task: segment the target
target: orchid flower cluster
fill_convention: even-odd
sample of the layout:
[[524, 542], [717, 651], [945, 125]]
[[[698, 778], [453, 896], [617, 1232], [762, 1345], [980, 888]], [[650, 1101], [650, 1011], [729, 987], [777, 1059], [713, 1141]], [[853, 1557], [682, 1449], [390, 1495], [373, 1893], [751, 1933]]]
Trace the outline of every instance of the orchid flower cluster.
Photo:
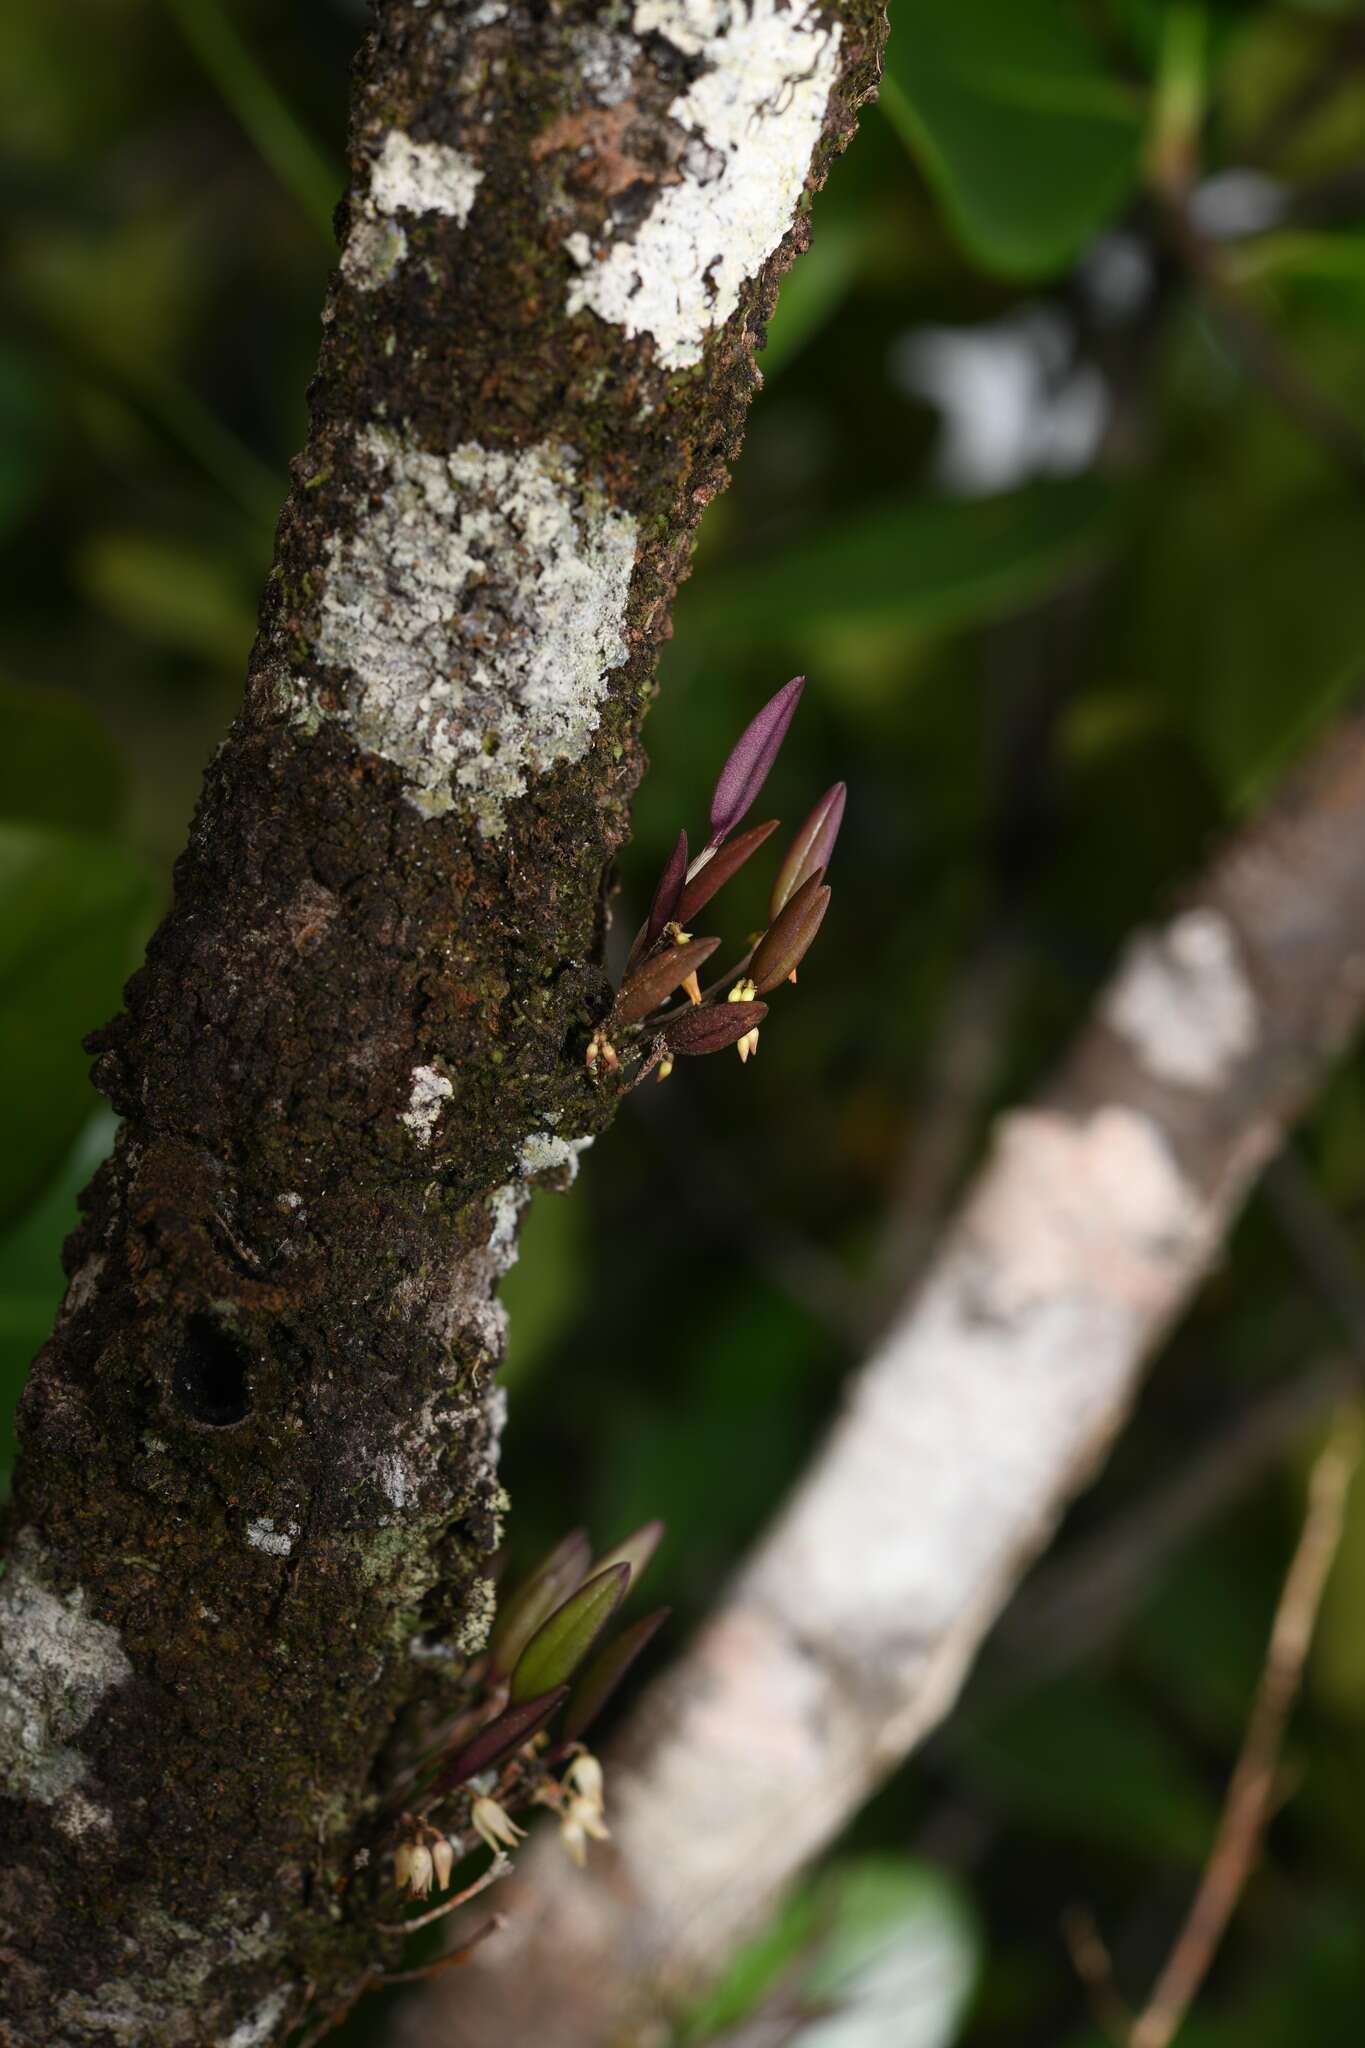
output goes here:
[[556, 1811], [566, 1851], [582, 1865], [589, 1840], [606, 1840], [603, 1772], [581, 1739], [670, 1611], [657, 1609], [610, 1638], [608, 1627], [663, 1536], [663, 1523], [650, 1522], [595, 1562], [584, 1531], [567, 1535], [503, 1603], [486, 1649], [467, 1674], [468, 1699], [429, 1756], [409, 1774], [408, 1808], [400, 1818], [394, 1856], [394, 1880], [411, 1898], [446, 1889], [458, 1858], [481, 1839], [494, 1851], [494, 1872], [525, 1832], [511, 1815], [536, 1803]]
[[768, 1005], [762, 1000], [784, 981], [796, 982], [798, 965], [813, 942], [832, 896], [824, 878], [843, 817], [847, 786], [837, 782], [820, 799], [789, 846], [771, 893], [766, 930], [754, 935], [745, 956], [706, 988], [701, 987], [699, 972], [722, 942], [718, 938], [696, 937], [686, 927], [778, 828], [774, 819], [731, 837], [754, 803], [776, 759], [804, 688], [805, 677], [796, 677], [775, 694], [745, 730], [723, 766], [712, 797], [708, 841], [691, 860], [686, 830], [682, 830], [657, 886], [646, 923], [635, 938], [615, 1004], [588, 1044], [586, 1061], [594, 1076], [617, 1072], [625, 1058], [638, 1054], [642, 1063], [628, 1085], [633, 1086], [655, 1070], [661, 1082], [672, 1072], [675, 1056], [708, 1054], [735, 1045], [743, 1063], [755, 1052]]

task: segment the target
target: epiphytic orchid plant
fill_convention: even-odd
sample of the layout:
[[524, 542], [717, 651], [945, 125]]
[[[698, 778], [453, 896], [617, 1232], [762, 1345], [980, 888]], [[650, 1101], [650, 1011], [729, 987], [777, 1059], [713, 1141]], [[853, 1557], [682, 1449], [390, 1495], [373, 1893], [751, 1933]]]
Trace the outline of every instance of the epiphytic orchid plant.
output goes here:
[[668, 1614], [666, 1607], [646, 1615], [616, 1634], [610, 1632], [617, 1610], [644, 1572], [665, 1530], [656, 1520], [645, 1525], [595, 1561], [585, 1532], [573, 1530], [502, 1603], [486, 1648], [463, 1675], [464, 1696], [428, 1748], [398, 1779], [395, 1788], [404, 1801], [393, 1843], [393, 1875], [400, 1892], [419, 1899], [447, 1890], [456, 1864], [481, 1841], [493, 1851], [493, 1861], [477, 1881], [419, 1919], [401, 1922], [388, 1931], [408, 1932], [458, 1907], [507, 1871], [507, 1855], [526, 1832], [511, 1816], [534, 1805], [548, 1806], [557, 1813], [565, 1849], [581, 1865], [590, 1840], [606, 1840], [603, 1771], [582, 1738]]
[[712, 797], [707, 843], [690, 862], [687, 834], [682, 830], [654, 893], [649, 915], [634, 941], [614, 1005], [587, 1048], [587, 1065], [595, 1075], [618, 1071], [627, 1060], [640, 1060], [628, 1085], [634, 1086], [652, 1072], [666, 1080], [677, 1056], [705, 1055], [735, 1045], [743, 1062], [755, 1053], [769, 995], [785, 981], [796, 982], [798, 965], [812, 944], [832, 896], [824, 878], [843, 816], [847, 786], [837, 782], [820, 799], [790, 844], [771, 892], [766, 930], [754, 935], [742, 959], [703, 989], [699, 972], [722, 942], [714, 937], [696, 937], [686, 927], [778, 828], [774, 819], [731, 837], [754, 803], [776, 759], [806, 682], [797, 676], [776, 693], [745, 730], [723, 766]]

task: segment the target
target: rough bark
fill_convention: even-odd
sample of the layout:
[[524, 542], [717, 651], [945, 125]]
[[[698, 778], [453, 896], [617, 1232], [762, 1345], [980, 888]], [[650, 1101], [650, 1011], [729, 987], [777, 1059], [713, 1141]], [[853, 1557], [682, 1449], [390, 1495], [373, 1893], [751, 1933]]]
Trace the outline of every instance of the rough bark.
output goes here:
[[98, 1035], [97, 1079], [123, 1119], [116, 1152], [86, 1196], [62, 1315], [27, 1390], [0, 1597], [0, 2039], [9, 2044], [266, 2044], [392, 1951], [371, 1925], [387, 1866], [377, 1806], [385, 1750], [405, 1716], [438, 1699], [486, 1632], [497, 1521], [497, 1287], [529, 1181], [564, 1175], [611, 1107], [585, 1080], [582, 1049], [608, 998], [601, 960], [606, 882], [642, 764], [637, 729], [700, 511], [728, 479], [779, 274], [804, 244], [808, 202], [874, 81], [884, 23], [878, 0], [569, 0], [381, 1], [356, 69], [341, 264], [329, 295], [308, 438], [282, 518], [242, 715], [211, 766], [168, 914], [114, 1024]]
[[[533, 2039], [542, 2048], [594, 2048], [655, 2040], [659, 2015], [711, 1979], [781, 1890], [949, 1709], [984, 1635], [1072, 1497], [1093, 1475], [1129, 1411], [1141, 1369], [1218, 1254], [1251, 1182], [1365, 1012], [1365, 715], [1331, 736], [1269, 814], [1235, 837], [1165, 928], [1135, 938], [1046, 1096], [1002, 1120], [992, 1150], [929, 1269], [851, 1385], [843, 1414], [806, 1477], [690, 1650], [647, 1696], [606, 1772], [613, 1847], [596, 1855], [586, 1884], [562, 1887], [551, 1842], [524, 1862], [502, 1896], [511, 1925], [462, 1990], [459, 2039], [470, 2048]], [[415, 2005], [400, 2038], [431, 2039], [436, 1991]], [[565, 1958], [548, 1997], [544, 1975], [551, 1957]]]

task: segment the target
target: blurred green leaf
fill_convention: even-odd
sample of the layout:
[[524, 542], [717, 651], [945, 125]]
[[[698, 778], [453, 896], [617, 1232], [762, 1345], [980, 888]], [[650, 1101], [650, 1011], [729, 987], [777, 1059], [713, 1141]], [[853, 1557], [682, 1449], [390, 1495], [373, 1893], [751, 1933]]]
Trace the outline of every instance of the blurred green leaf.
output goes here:
[[0, 347], [0, 539], [18, 523], [41, 488], [52, 425], [50, 392], [29, 361], [10, 346]]
[[824, 1906], [833, 1923], [804, 1986], [806, 1997], [834, 2008], [829, 2015], [801, 2027], [793, 2038], [793, 2048], [946, 2048], [956, 2037], [979, 1965], [976, 1931], [960, 1894], [939, 1870], [890, 1857], [862, 1861], [831, 1872], [824, 1886]]
[[76, 698], [59, 692], [22, 690], [0, 683], [0, 725], [6, 740], [0, 755], [0, 819], [21, 819], [91, 832], [111, 828], [120, 812], [123, 796], [123, 769], [119, 754], [98, 718]]
[[833, 1866], [793, 1895], [762, 1933], [742, 1949], [717, 1987], [689, 2014], [682, 2037], [689, 2043], [702, 2041], [749, 2018], [779, 1986], [783, 2012], [808, 2010], [811, 2017], [791, 2023], [780, 2037], [794, 2048], [947, 2048], [956, 2038], [979, 1967], [979, 1938], [972, 1915], [959, 1889], [941, 1871], [902, 1857], [880, 1855]]
[[164, 535], [117, 529], [90, 537], [77, 558], [76, 575], [90, 601], [132, 632], [167, 646], [217, 660], [244, 662], [254, 633], [254, 612], [241, 587], [235, 562], [221, 553]]
[[814, 1883], [807, 1883], [782, 1901], [765, 1927], [741, 1946], [715, 1985], [698, 2001], [682, 2021], [678, 2034], [684, 2048], [691, 2048], [746, 2020], [809, 1947], [822, 1926]]
[[1039, 483], [995, 498], [972, 500], [918, 498], [873, 509], [769, 558], [710, 576], [687, 606], [686, 625], [736, 641], [794, 635], [810, 627], [890, 625], [925, 633], [985, 622], [1039, 601], [1100, 561], [1113, 539], [1113, 496], [1094, 478]]
[[33, 825], [0, 823], [0, 1092], [7, 1143], [0, 1160], [0, 1228], [5, 1227], [42, 1186], [96, 1103], [80, 1039], [114, 1010], [133, 959], [135, 939], [151, 909], [152, 889], [147, 869], [132, 853], [106, 840]]
[[1365, 517], [1353, 492], [1292, 437], [1277, 417], [1239, 403], [1216, 445], [1201, 438], [1162, 484], [1160, 518], [1143, 522], [1130, 648], [1197, 743], [1208, 768], [1232, 810], [1254, 805], [1365, 675], [1365, 585], [1356, 570], [1365, 544]]
[[33, 319], [63, 346], [99, 365], [123, 365], [145, 375], [162, 374], [175, 359], [193, 320], [205, 269], [211, 261], [202, 218], [180, 181], [167, 181], [154, 204], [143, 205], [101, 223], [57, 224], [49, 222], [17, 244], [9, 283]]
[[[668, 1524], [670, 1554], [687, 1559], [690, 1571], [716, 1571], [739, 1554], [793, 1466], [804, 1433], [799, 1394], [816, 1366], [810, 1323], [791, 1303], [762, 1284], [713, 1289], [710, 1318], [685, 1330], [688, 1371], [685, 1391], [671, 1399], [649, 1382], [613, 1394], [607, 1417], [611, 1428], [592, 1510], [599, 1527], [628, 1527], [656, 1513]], [[697, 1472], [707, 1473], [706, 1488], [696, 1485]]]
[[766, 344], [757, 360], [767, 382], [784, 369], [836, 314], [853, 282], [861, 262], [865, 237], [858, 223], [846, 214], [821, 215], [809, 249], [783, 281], [778, 305], [768, 327]]
[[[1250, 1545], [1245, 1527], [1234, 1538], [1222, 1527], [1185, 1547], [1175, 1564], [1165, 1572], [1130, 1633], [1134, 1656], [1147, 1681], [1205, 1738], [1233, 1751], [1243, 1729], [1264, 1661], [1275, 1599], [1273, 1568], [1283, 1563], [1284, 1551], [1276, 1528], [1270, 1550], [1271, 1574], [1264, 1576], [1248, 1572]], [[1200, 1654], [1190, 1655], [1196, 1641]]]
[[1133, 1854], [1168, 1856], [1195, 1863], [1207, 1852], [1217, 1807], [1191, 1764], [1150, 1714], [1119, 1689], [1080, 1677], [1069, 1677], [1041, 1688], [995, 1713], [986, 1725], [964, 1732], [959, 1741], [971, 1775], [1016, 1822], [1046, 1835], [1105, 1844]]
[[1365, 1074], [1357, 1063], [1340, 1066], [1327, 1083], [1313, 1115], [1313, 1170], [1323, 1195], [1339, 1213], [1358, 1208], [1365, 1200]]
[[522, 1387], [572, 1322], [584, 1298], [589, 1263], [584, 1250], [589, 1216], [584, 1200], [567, 1200], [559, 1193], [539, 1189], [532, 1196], [519, 1232], [518, 1260], [500, 1287], [500, 1297], [508, 1317], [507, 1353], [500, 1377], [504, 1385]]
[[1304, 289], [1340, 295], [1340, 309], [1345, 312], [1358, 310], [1365, 291], [1365, 232], [1330, 233], [1295, 230], [1256, 236], [1225, 254], [1224, 263], [1229, 279], [1243, 286], [1266, 286], [1279, 290]]
[[1127, 200], [1137, 178], [1143, 135], [1143, 103], [1126, 85], [1108, 72], [1072, 8], [1058, 0], [896, 0], [882, 105], [934, 184], [958, 234], [973, 256], [1006, 276], [1024, 278], [1052, 273], [1066, 264]]
[[274, 89], [230, 15], [213, 0], [165, 0], [210, 77], [275, 175], [316, 223], [330, 252], [334, 245], [331, 217], [344, 189], [344, 175], [304, 130], [286, 99]]

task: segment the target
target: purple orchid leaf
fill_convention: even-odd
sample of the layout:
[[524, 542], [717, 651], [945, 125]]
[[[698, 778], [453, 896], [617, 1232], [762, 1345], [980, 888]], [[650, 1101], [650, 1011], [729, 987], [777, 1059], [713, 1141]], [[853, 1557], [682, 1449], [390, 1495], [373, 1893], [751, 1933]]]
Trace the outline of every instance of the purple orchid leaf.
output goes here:
[[654, 894], [646, 929], [645, 947], [652, 946], [675, 915], [684, 884], [689, 860], [686, 830], [680, 832], [676, 846], [666, 865]]
[[647, 959], [622, 986], [608, 1021], [610, 1028], [624, 1028], [640, 1021], [661, 1004], [709, 959], [722, 942], [718, 938], [710, 937], [681, 946], [671, 946]]
[[498, 1764], [540, 1730], [569, 1695], [569, 1685], [566, 1681], [537, 1698], [513, 1705], [492, 1720], [446, 1763], [428, 1788], [429, 1796], [444, 1795], [471, 1777]]
[[654, 1519], [634, 1531], [593, 1564], [592, 1575], [596, 1576], [620, 1562], [626, 1562], [631, 1568], [631, 1589], [635, 1585], [653, 1557], [666, 1530], [666, 1525], [661, 1519]]
[[770, 901], [769, 921], [775, 920], [788, 901], [816, 870], [827, 870], [843, 817], [847, 792], [846, 784], [838, 782], [823, 795], [794, 837], [777, 876]]
[[771, 820], [748, 830], [722, 848], [686, 882], [679, 899], [676, 914], [678, 922], [685, 925], [719, 892], [777, 828], [778, 820]]
[[686, 1010], [666, 1019], [662, 1029], [662, 1034], [671, 1052], [687, 1056], [698, 1056], [722, 1050], [734, 1044], [751, 1029], [760, 1025], [767, 1014], [767, 1004], [755, 1001], [729, 1001]]
[[822, 870], [817, 869], [791, 898], [754, 951], [748, 972], [760, 996], [769, 993], [793, 974], [813, 942], [829, 905], [831, 890], [821, 882]]
[[633, 1664], [672, 1611], [665, 1606], [644, 1617], [612, 1640], [595, 1655], [576, 1682], [568, 1704], [562, 1730], [562, 1743], [566, 1746], [578, 1740], [607, 1703]]
[[710, 812], [711, 846], [719, 845], [747, 813], [766, 781], [789, 727], [805, 683], [805, 677], [795, 677], [776, 693], [746, 728], [727, 759], [716, 784]]

